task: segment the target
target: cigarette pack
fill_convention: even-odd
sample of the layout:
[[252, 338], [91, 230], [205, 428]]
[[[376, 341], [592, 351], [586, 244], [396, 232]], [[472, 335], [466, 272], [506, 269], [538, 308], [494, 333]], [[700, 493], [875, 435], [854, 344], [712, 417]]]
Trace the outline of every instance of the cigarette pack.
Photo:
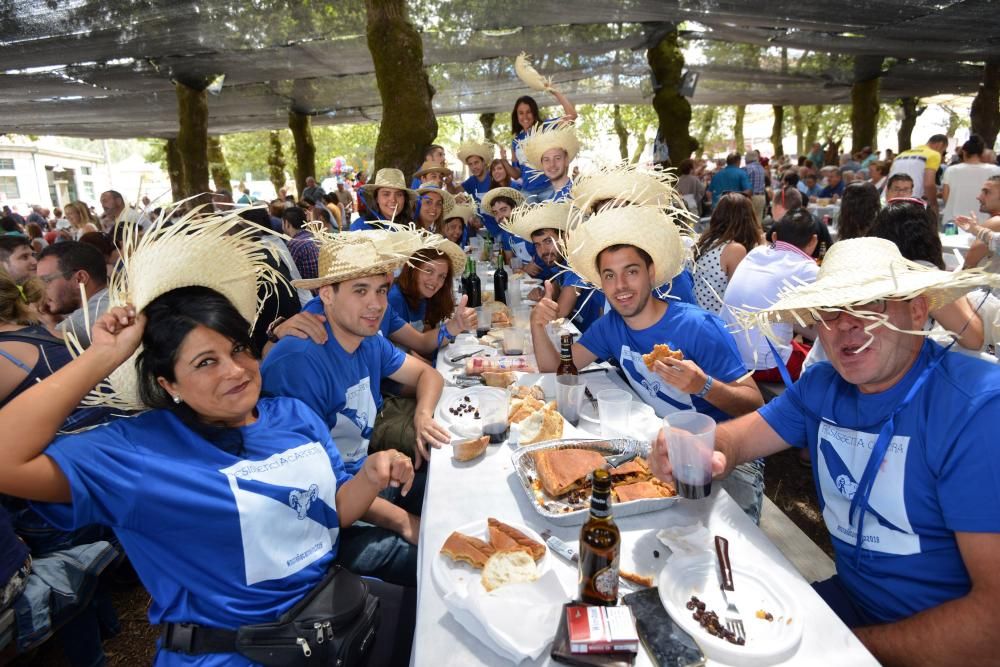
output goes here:
[[625, 606], [615, 606], [611, 607], [578, 605], [566, 607], [568, 633], [571, 653], [598, 653], [637, 652], [639, 642], [635, 622], [631, 609]]

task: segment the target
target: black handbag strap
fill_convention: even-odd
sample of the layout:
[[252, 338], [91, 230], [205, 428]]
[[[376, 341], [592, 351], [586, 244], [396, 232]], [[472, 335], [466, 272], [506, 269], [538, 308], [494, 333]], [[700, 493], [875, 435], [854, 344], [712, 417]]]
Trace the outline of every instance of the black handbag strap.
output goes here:
[[161, 649], [193, 655], [211, 653], [231, 653], [236, 652], [236, 643], [237, 631], [185, 623], [168, 623], [162, 625], [161, 640]]

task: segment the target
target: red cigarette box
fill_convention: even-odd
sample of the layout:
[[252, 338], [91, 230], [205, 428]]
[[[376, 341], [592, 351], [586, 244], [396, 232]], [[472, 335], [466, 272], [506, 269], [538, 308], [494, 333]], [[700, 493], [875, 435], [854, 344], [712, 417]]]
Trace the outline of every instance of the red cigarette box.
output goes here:
[[571, 653], [598, 653], [637, 652], [639, 641], [631, 608], [624, 606], [615, 606], [611, 607], [578, 605], [566, 607], [568, 633]]

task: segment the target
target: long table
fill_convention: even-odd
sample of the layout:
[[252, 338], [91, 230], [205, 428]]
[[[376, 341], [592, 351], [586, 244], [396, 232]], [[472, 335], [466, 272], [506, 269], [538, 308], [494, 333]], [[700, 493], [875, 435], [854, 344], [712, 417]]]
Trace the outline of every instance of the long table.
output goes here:
[[[412, 665], [442, 666], [507, 665], [509, 661], [490, 650], [455, 620], [446, 609], [441, 589], [433, 582], [431, 568], [445, 539], [456, 527], [491, 516], [526, 525], [539, 532], [546, 529], [575, 547], [579, 533], [579, 526], [555, 526], [537, 514], [520, 486], [511, 461], [512, 446], [507, 443], [491, 445], [483, 458], [463, 463], [455, 462], [448, 447], [434, 452], [430, 465], [420, 535], [418, 606]], [[670, 553], [654, 535], [664, 525], [667, 511], [673, 521], [686, 526], [700, 521], [711, 533], [723, 535], [730, 539], [732, 553], [739, 553], [742, 559], [750, 558], [756, 566], [766, 569], [799, 603], [804, 635], [796, 653], [782, 665], [828, 664], [832, 658], [839, 665], [875, 665], [879, 664], [763, 533], [717, 484], [708, 500], [679, 502], [664, 511], [615, 519], [622, 533], [621, 568], [645, 574], [658, 574]], [[577, 567], [550, 553], [553, 568], [568, 595], [576, 592]], [[591, 382], [625, 384], [612, 373], [580, 376]], [[522, 662], [528, 665], [555, 664], [545, 651], [537, 660]], [[652, 664], [641, 649], [636, 665]], [[441, 400], [446, 400], [460, 390], [449, 386]], [[437, 362], [446, 375], [451, 369], [443, 358]]]

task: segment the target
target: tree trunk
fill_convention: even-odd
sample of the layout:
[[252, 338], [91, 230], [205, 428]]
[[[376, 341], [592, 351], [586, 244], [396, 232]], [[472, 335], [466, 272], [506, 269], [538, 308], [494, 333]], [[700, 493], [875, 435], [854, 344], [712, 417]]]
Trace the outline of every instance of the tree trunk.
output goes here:
[[971, 132], [982, 137], [987, 147], [992, 148], [1000, 131], [1000, 60], [988, 60], [985, 65], [983, 79], [978, 92], [972, 103], [970, 112], [971, 126]]
[[699, 142], [700, 146], [700, 154], [703, 156], [708, 148], [709, 138], [714, 129], [718, 116], [718, 106], [709, 106], [707, 109], [703, 118], [703, 123], [700, 132]]
[[736, 105], [735, 110], [734, 139], [735, 137], [735, 152], [741, 154], [745, 151], [744, 124], [746, 105]]
[[620, 156], [623, 161], [628, 160], [629, 156], [628, 149], [628, 145], [629, 133], [621, 117], [620, 105], [616, 104], [613, 107], [613, 113], [614, 129], [618, 137], [619, 143], [619, 148]]
[[315, 176], [315, 146], [312, 134], [310, 116], [291, 110], [289, 114], [289, 126], [294, 140], [295, 150], [295, 175], [297, 196], [300, 197], [306, 186], [306, 178]]
[[231, 190], [231, 176], [221, 144], [220, 137], [209, 136], [207, 148], [210, 172], [216, 190]]
[[637, 140], [637, 144], [630, 161], [631, 164], [636, 164], [638, 163], [647, 144], [646, 135], [649, 128], [648, 123], [642, 127], [641, 131], [636, 134]]
[[[804, 149], [807, 151], [811, 150], [812, 145], [817, 142], [819, 131], [819, 124], [823, 109], [823, 105], [814, 105], [812, 113], [806, 125], [806, 133], [804, 141]], [[814, 165], [818, 168], [824, 165]]]
[[269, 134], [269, 144], [268, 165], [269, 179], [274, 187], [276, 196], [285, 185], [286, 178], [285, 173], [285, 169], [286, 163], [283, 154], [281, 139], [279, 131], [271, 131]]
[[483, 129], [485, 140], [489, 143], [496, 143], [494, 132], [494, 126], [496, 114], [491, 112], [489, 113], [483, 113], [478, 116]]
[[792, 107], [793, 114], [792, 115], [796, 138], [796, 155], [801, 156], [806, 153], [805, 132], [805, 124], [804, 124], [800, 106], [796, 105]]
[[178, 202], [184, 198], [184, 166], [182, 157], [178, 148], [176, 139], [167, 139], [165, 143], [165, 149], [168, 174], [171, 186], [172, 200]]
[[911, 136], [918, 116], [917, 109], [918, 99], [914, 97], [906, 97], [899, 100], [903, 114], [897, 134], [897, 152], [908, 150], [912, 147], [911, 140]]
[[854, 80], [851, 93], [852, 106], [851, 111], [852, 139], [851, 153], [856, 154], [866, 146], [871, 147], [875, 142], [877, 131], [879, 80], [882, 73], [881, 69], [884, 58], [880, 56], [856, 56], [854, 62]]
[[[207, 130], [208, 111], [207, 106], [207, 94], [205, 89], [197, 90], [179, 82], [174, 82], [178, 103], [179, 132], [176, 141], [177, 150], [181, 158], [183, 179], [183, 198], [209, 193], [209, 174], [207, 150], [208, 137]], [[193, 201], [193, 205], [210, 202], [210, 196], [205, 196]]]
[[784, 127], [784, 107], [780, 105], [773, 105], [773, 123], [771, 137], [771, 141], [774, 153], [774, 157], [780, 157], [784, 155], [783, 143]]
[[372, 56], [383, 112], [374, 155], [375, 168], [396, 167], [409, 176], [421, 165], [425, 146], [433, 142], [438, 132], [438, 127], [431, 101], [434, 91], [430, 84], [423, 62], [423, 49], [420, 35], [409, 21], [405, 0], [365, 0], [367, 15], [367, 43]]
[[658, 118], [658, 136], [668, 147], [670, 160], [675, 164], [689, 157], [697, 147], [697, 141], [689, 133], [689, 126], [691, 118], [691, 104], [679, 93], [684, 63], [684, 58], [678, 44], [678, 33], [675, 25], [673, 30], [666, 34], [657, 45], [647, 51], [647, 58], [652, 71], [655, 94], [652, 103]]

